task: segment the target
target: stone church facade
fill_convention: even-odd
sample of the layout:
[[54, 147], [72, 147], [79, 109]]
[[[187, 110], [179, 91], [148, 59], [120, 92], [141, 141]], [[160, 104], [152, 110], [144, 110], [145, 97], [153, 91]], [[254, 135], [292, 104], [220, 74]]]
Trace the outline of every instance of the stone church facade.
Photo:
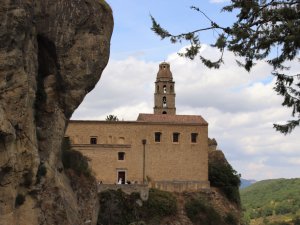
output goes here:
[[80, 151], [86, 156], [91, 159], [90, 163], [98, 181], [107, 184], [128, 183], [147, 184], [151, 187], [155, 187], [163, 190], [180, 192], [185, 191], [192, 191], [209, 188], [208, 173], [208, 124], [201, 116], [195, 115], [176, 115], [175, 98], [175, 86], [169, 64], [164, 62], [160, 64], [155, 84], [154, 103], [154, 114], [146, 114], [140, 113], [136, 121], [104, 121], [74, 120], [70, 121], [65, 135], [70, 138], [73, 148]]

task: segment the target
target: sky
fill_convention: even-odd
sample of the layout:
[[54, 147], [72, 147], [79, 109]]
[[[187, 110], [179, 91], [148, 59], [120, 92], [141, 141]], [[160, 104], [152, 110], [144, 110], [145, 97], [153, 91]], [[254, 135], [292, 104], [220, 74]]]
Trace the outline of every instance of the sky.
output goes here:
[[[229, 25], [234, 19], [234, 13], [220, 13], [221, 8], [229, 1], [219, 0], [150, 0], [107, 0], [113, 11], [115, 25], [111, 43], [111, 52], [109, 62], [94, 90], [88, 94], [73, 115], [71, 119], [103, 120], [110, 114], [116, 115], [120, 120], [136, 120], [139, 113], [153, 113], [154, 97], [154, 85], [159, 63], [165, 61], [170, 63], [175, 85], [177, 114], [188, 115], [202, 115], [209, 124], [209, 137], [217, 139], [218, 147], [223, 151], [227, 159], [236, 171], [241, 174], [243, 178], [259, 180], [278, 178], [289, 178], [300, 177], [300, 128], [296, 128], [292, 134], [285, 136], [273, 130], [273, 123], [279, 123], [290, 119], [291, 111], [281, 106], [282, 98], [273, 91], [275, 80], [271, 73], [271, 67], [266, 62], [259, 62], [250, 73], [237, 66], [235, 56], [229, 52], [225, 52], [224, 58], [225, 62], [219, 70], [205, 68], [198, 58], [193, 61], [178, 56], [178, 52], [185, 48], [187, 43], [173, 44], [161, 39], [150, 30], [151, 24], [150, 15], [154, 16], [161, 25], [173, 33], [179, 33], [209, 26], [209, 21], [202, 15], [190, 9], [192, 5], [197, 6], [206, 13], [209, 17], [223, 26]], [[201, 51], [205, 56], [213, 58], [218, 56], [218, 52], [210, 46], [217, 36], [215, 32], [210, 31], [202, 34], [200, 38], [203, 45]], [[299, 73], [300, 65], [296, 62], [291, 62], [292, 70]]]

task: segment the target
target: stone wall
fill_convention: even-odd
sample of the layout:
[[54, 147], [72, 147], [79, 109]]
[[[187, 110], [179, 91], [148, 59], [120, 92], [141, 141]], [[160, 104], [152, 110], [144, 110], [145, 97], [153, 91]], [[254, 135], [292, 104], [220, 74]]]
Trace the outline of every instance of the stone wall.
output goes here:
[[[90, 162], [97, 179], [105, 184], [110, 184], [117, 183], [117, 171], [122, 170], [126, 171], [126, 180], [137, 181], [140, 185], [143, 181], [143, 147], [142, 140], [146, 138], [145, 153], [145, 177], [149, 182], [154, 181], [171, 181], [175, 180], [182, 181], [195, 181], [208, 182], [208, 162], [207, 125], [191, 124], [182, 124], [139, 122], [117, 122], [95, 121], [71, 121], [66, 133], [73, 142], [73, 148], [80, 151], [92, 160]], [[172, 143], [172, 135], [174, 131], [180, 133], [179, 143]], [[155, 142], [154, 137], [154, 132], [161, 132], [161, 142]], [[198, 133], [198, 138], [197, 143], [191, 143], [191, 133]], [[90, 137], [97, 137], [97, 145], [89, 145]], [[125, 152], [125, 160], [118, 160], [118, 152]], [[120, 139], [124, 144], [116, 144]]]

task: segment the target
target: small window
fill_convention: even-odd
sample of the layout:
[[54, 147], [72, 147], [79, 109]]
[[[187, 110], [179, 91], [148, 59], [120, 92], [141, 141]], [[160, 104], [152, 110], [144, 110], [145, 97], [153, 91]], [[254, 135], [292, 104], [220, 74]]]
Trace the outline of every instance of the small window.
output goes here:
[[167, 112], [165, 111], [163, 111], [162, 114], [167, 114]]
[[166, 93], [167, 91], [166, 85], [164, 85], [163, 88], [163, 93]]
[[191, 133], [191, 142], [193, 143], [197, 143], [197, 141], [198, 133]]
[[118, 152], [118, 160], [125, 160], [125, 152]]
[[161, 132], [155, 132], [155, 142], [161, 142]]
[[179, 135], [181, 134], [177, 133], [173, 133], [173, 142], [177, 143], [178, 141], [179, 143]]
[[97, 137], [91, 137], [90, 140], [90, 144], [97, 144]]

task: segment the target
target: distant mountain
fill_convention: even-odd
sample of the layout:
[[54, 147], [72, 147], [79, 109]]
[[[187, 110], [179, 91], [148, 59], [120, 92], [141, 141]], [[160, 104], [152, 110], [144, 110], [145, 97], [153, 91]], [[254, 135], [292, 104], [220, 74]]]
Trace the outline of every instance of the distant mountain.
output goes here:
[[241, 180], [240, 178], [241, 182], [240, 189], [246, 188], [247, 187], [257, 182], [256, 180], [249, 180], [241, 178]]
[[279, 179], [265, 180], [254, 183], [254, 184], [240, 190], [242, 205], [245, 210], [244, 217], [245, 215], [245, 220], [249, 222], [248, 224], [263, 224], [267, 225], [280, 224], [300, 224], [300, 178], [296, 178], [292, 179]]

